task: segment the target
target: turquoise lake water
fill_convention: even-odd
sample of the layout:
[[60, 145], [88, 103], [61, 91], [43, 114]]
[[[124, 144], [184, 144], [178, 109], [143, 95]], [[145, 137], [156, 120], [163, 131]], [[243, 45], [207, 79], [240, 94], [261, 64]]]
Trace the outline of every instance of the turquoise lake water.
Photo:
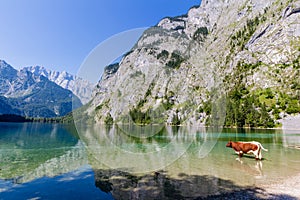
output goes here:
[[[194, 199], [211, 195], [215, 195], [234, 190], [263, 185], [267, 183], [277, 183], [300, 172], [300, 131], [287, 131], [258, 129], [254, 130], [230, 129], [212, 129], [191, 127], [147, 126], [149, 127], [121, 126], [106, 127], [102, 126], [84, 127], [78, 128], [57, 124], [21, 123], [0, 123], [0, 199], [142, 199]], [[252, 155], [239, 158], [232, 149], [224, 147], [229, 140], [236, 141], [259, 141], [269, 152], [263, 151], [263, 161], [256, 161]]]

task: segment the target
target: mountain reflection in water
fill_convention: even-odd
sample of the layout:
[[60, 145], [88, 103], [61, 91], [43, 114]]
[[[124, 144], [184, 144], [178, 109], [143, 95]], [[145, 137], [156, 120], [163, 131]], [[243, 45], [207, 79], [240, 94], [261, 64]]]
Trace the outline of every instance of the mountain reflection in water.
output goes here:
[[[286, 195], [280, 196], [268, 194], [257, 186], [267, 182], [270, 183], [283, 180], [299, 172], [299, 163], [298, 159], [300, 153], [298, 149], [285, 147], [290, 137], [299, 141], [300, 133], [291, 135], [285, 134], [278, 130], [249, 130], [225, 129], [220, 132], [203, 128], [187, 127], [157, 127], [137, 128], [126, 126], [100, 126], [82, 127], [77, 130], [73, 127], [56, 124], [30, 124], [0, 123], [1, 132], [0, 137], [0, 199], [16, 199], [37, 198], [54, 199], [63, 193], [65, 199], [75, 198], [98, 199], [179, 199], [224, 198], [228, 195], [243, 195], [250, 199], [254, 199], [261, 195], [270, 198], [293, 198]], [[252, 155], [238, 158], [232, 149], [224, 147], [230, 139], [236, 141], [260, 141], [269, 151], [263, 153], [263, 161], [256, 161]], [[150, 130], [156, 132], [149, 137], [136, 137]]]
[[[128, 136], [124, 130], [133, 130], [128, 127], [107, 127], [103, 129], [96, 126], [79, 134], [89, 153], [89, 162], [94, 170], [95, 174], [96, 186], [106, 192], [111, 192], [116, 199], [193, 199], [205, 197], [212, 197], [217, 198], [225, 193], [236, 195], [245, 194], [249, 199], [258, 198], [258, 194], [278, 199], [277, 195], [268, 194], [263, 190], [255, 186], [282, 180], [299, 172], [299, 163], [296, 158], [300, 155], [298, 150], [283, 147], [283, 136], [280, 130], [248, 130], [224, 129], [221, 134], [213, 130], [191, 127], [165, 127], [152, 137], [147, 139]], [[270, 152], [263, 152], [263, 161], [256, 161], [254, 157], [246, 155], [242, 158], [238, 158], [232, 150], [225, 147], [229, 139], [239, 141], [260, 141]], [[179, 156], [169, 163], [168, 157]], [[156, 151], [158, 156], [151, 155]], [[175, 147], [179, 147], [179, 151], [175, 151]], [[146, 170], [141, 172], [141, 168]], [[160, 168], [162, 164], [166, 165]]]

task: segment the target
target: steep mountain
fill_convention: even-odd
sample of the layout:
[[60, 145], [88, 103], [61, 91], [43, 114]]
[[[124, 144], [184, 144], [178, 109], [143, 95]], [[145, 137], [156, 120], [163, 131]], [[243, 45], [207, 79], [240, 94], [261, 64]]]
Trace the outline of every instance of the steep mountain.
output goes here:
[[90, 101], [92, 96], [92, 92], [95, 86], [87, 81], [79, 77], [72, 75], [65, 71], [61, 72], [53, 71], [40, 66], [29, 66], [31, 67], [26, 67], [22, 69], [28, 71], [29, 71], [33, 73], [33, 74], [37, 76], [41, 75], [44, 76], [49, 79], [49, 80], [54, 82], [58, 85], [64, 88], [69, 90], [79, 98], [83, 104], [85, 104], [89, 101]]
[[71, 92], [59, 86], [45, 77], [40, 75], [35, 75], [28, 71], [24, 70], [18, 71], [4, 61], [0, 61], [0, 94], [1, 114], [15, 114], [32, 117], [51, 117], [62, 116], [72, 111], [72, 97], [74, 102], [73, 106], [76, 108], [82, 105], [79, 99]]
[[10, 84], [8, 83], [12, 82], [17, 75], [18, 71], [11, 66], [6, 63], [5, 61], [1, 60], [0, 61], [0, 84], [1, 86], [0, 95], [3, 95], [10, 90]]
[[90, 107], [87, 111], [94, 120], [101, 123], [108, 122], [127, 122], [131, 120], [141, 124], [164, 122], [175, 124], [192, 124], [196, 125], [213, 122], [211, 120], [223, 118], [220, 123], [229, 126], [271, 127], [276, 126], [276, 121], [286, 115], [300, 112], [300, 91], [299, 69], [300, 47], [300, 0], [279, 0], [204, 0], [199, 7], [194, 7], [189, 10], [187, 15], [163, 18], [157, 25], [146, 30], [131, 51], [124, 56], [118, 65], [107, 66], [99, 83]]
[[14, 114], [19, 115], [21, 114], [20, 110], [16, 109], [11, 106], [11, 104], [10, 100], [2, 96], [0, 96], [0, 115], [5, 114]]

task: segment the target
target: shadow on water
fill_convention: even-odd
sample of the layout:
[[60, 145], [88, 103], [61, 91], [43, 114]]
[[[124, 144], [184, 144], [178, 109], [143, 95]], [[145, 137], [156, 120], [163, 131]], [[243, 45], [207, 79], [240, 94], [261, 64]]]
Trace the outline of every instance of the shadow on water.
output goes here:
[[139, 175], [134, 175], [126, 172], [115, 170], [94, 170], [95, 176], [95, 184], [101, 191], [112, 194], [115, 199], [296, 199], [298, 198], [288, 195], [281, 195], [269, 193], [263, 189], [258, 187], [245, 186], [245, 187], [236, 185], [234, 182], [207, 175], [188, 175], [183, 173], [179, 174], [178, 178], [172, 178], [168, 176], [166, 172], [162, 171], [151, 173], [153, 174]]

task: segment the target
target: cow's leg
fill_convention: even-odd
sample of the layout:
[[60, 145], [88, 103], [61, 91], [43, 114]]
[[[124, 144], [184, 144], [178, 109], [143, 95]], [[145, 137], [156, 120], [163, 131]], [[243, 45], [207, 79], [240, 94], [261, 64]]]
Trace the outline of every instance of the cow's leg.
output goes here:
[[255, 157], [256, 158], [254, 159], [259, 160], [259, 158], [258, 151], [255, 151], [255, 155], [254, 153]]
[[243, 155], [243, 151], [240, 151], [239, 153], [239, 157], [242, 157]]
[[256, 160], [258, 160], [258, 150], [252, 151], [254, 150], [251, 150], [247, 153], [252, 153], [255, 157]]
[[261, 149], [259, 149], [258, 154], [258, 159], [261, 160], [262, 160], [262, 156]]
[[239, 161], [240, 164], [243, 164], [243, 162], [241, 158], [239, 157], [235, 159], [238, 161]]
[[254, 154], [256, 160], [259, 160], [260, 147], [261, 146], [257, 145], [257, 149], [254, 151], [251, 152]]

